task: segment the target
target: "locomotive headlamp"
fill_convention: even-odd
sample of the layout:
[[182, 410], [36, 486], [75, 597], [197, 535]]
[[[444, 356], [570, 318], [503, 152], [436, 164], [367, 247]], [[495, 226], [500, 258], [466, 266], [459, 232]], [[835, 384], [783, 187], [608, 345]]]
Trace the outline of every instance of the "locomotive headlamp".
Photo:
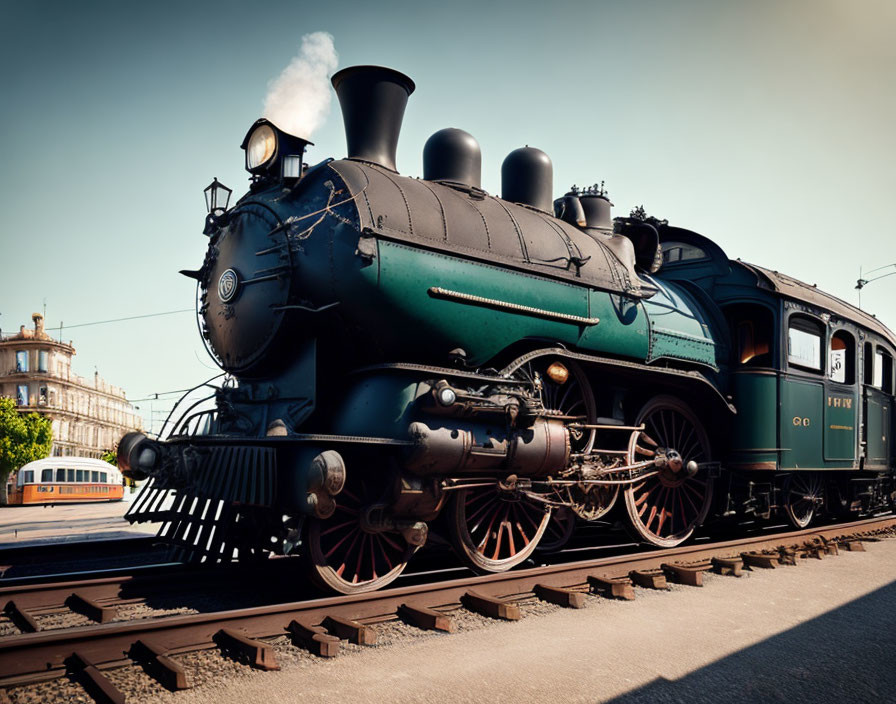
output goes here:
[[263, 118], [256, 121], [249, 130], [240, 147], [245, 150], [246, 168], [250, 173], [257, 176], [295, 180], [300, 178], [302, 173], [302, 161], [305, 148], [311, 143], [300, 137], [286, 133], [268, 120]]
[[221, 183], [215, 177], [212, 183], [204, 189], [206, 204], [209, 213], [213, 213], [217, 210], [226, 210], [232, 190]]
[[267, 124], [262, 124], [251, 132], [246, 145], [246, 168], [251, 172], [267, 164], [275, 155], [277, 143], [277, 137], [272, 127]]

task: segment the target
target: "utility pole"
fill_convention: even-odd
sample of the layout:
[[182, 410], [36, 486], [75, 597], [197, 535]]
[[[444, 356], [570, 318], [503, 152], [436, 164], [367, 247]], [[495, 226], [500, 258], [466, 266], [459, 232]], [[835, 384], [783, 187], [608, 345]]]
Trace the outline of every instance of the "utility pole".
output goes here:
[[[861, 308], [861, 291], [867, 284], [882, 278], [896, 274], [896, 271], [893, 271], [873, 277], [869, 279], [865, 279], [860, 265], [859, 277], [857, 280], [855, 288], [859, 291], [858, 298], [858, 307]], [[865, 273], [865, 275], [873, 274], [880, 271], [893, 267], [896, 267], [896, 263], [892, 263], [887, 265], [875, 268]]]

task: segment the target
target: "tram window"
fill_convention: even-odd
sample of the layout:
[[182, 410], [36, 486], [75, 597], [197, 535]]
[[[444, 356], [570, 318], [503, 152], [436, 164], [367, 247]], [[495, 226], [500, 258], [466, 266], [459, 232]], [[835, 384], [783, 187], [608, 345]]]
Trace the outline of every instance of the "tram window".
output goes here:
[[108, 474], [105, 472], [101, 472], [100, 475], [100, 482], [104, 483], [108, 483]]
[[84, 482], [85, 480], [85, 471], [83, 470], [76, 470], [76, 481], [79, 482]]
[[829, 367], [831, 380], [838, 383], [853, 384], [855, 380], [855, 356], [853, 336], [842, 330], [835, 333], [831, 338], [829, 356]]
[[68, 469], [66, 470], [67, 474], [67, 481], [70, 482], [75, 482], [75, 470], [73, 469]]
[[823, 364], [821, 355], [823, 335], [821, 324], [809, 318], [793, 316], [790, 320], [788, 330], [788, 363], [811, 370], [823, 371]]
[[893, 393], [893, 368], [892, 357], [884, 350], [878, 348], [876, 354], [874, 376], [874, 385], [887, 393]]
[[53, 481], [53, 471], [50, 467], [50, 469], [43, 469], [41, 472], [41, 482], [49, 483]]
[[873, 345], [869, 342], [864, 343], [864, 351], [863, 358], [864, 362], [863, 383], [870, 386], [873, 382], [873, 370], [874, 362]]
[[28, 484], [34, 483], [34, 470], [28, 470], [23, 473], [23, 483]]
[[56, 482], [64, 482], [65, 480], [65, 469], [60, 468], [56, 468]]
[[99, 482], [99, 472], [97, 471], [91, 471], [91, 482], [95, 483]]

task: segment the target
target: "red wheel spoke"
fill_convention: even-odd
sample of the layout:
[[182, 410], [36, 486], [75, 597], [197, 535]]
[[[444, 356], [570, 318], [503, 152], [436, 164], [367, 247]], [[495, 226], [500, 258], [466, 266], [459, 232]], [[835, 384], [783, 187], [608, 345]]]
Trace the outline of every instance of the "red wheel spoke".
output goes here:
[[354, 521], [347, 521], [342, 523], [341, 523], [327, 529], [321, 532], [320, 535], [323, 536], [327, 535], [341, 528], [352, 525], [356, 522]]
[[345, 535], [342, 539], [341, 539], [328, 551], [323, 555], [328, 558], [350, 537], [354, 534], [357, 538], [357, 532], [353, 531]]
[[496, 510], [492, 515], [491, 520], [482, 540], [477, 547], [477, 551], [484, 554], [485, 546], [491, 533], [492, 526], [497, 516], [498, 511]]
[[639, 439], [643, 439], [646, 443], [654, 447], [658, 447], [658, 443], [650, 436], [646, 432], [642, 431], [639, 436]]
[[385, 542], [394, 549], [399, 552], [403, 551], [402, 547], [394, 541], [385, 533], [380, 533], [379, 538], [384, 542]]
[[[387, 549], [380, 544], [380, 547], [384, 561], [386, 562], [389, 572], [394, 568], [393, 562], [390, 560]], [[378, 537], [386, 542], [392, 546], [397, 548], [397, 546], [383, 534], [380, 534]]]

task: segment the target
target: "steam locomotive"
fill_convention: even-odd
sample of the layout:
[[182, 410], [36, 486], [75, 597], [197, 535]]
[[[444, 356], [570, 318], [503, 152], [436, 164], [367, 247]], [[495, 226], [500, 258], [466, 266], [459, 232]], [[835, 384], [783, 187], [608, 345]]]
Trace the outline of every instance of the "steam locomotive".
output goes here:
[[201, 269], [181, 272], [197, 281], [197, 312], [202, 337], [227, 376], [208, 408], [186, 412], [165, 441], [131, 433], [119, 444], [119, 466], [127, 477], [150, 480], [128, 514], [130, 521], [161, 521], [160, 535], [186, 559], [217, 561], [299, 553], [317, 584], [344, 594], [377, 589], [394, 580], [433, 533], [447, 539], [461, 560], [478, 572], [505, 571], [528, 559], [537, 548], [560, 548], [578, 522], [599, 520], [611, 511], [644, 543], [668, 547], [686, 541], [709, 516], [785, 516], [796, 526], [806, 526], [816, 515], [889, 510], [896, 497], [892, 436], [894, 334], [877, 320], [851, 305], [777, 272], [730, 259], [708, 238], [637, 211], [615, 220], [603, 186], [572, 190], [554, 200], [551, 159], [537, 148], [518, 148], [503, 161], [500, 199], [481, 189], [481, 153], [473, 136], [455, 128], [435, 132], [423, 148], [423, 178], [401, 176], [394, 165], [401, 122], [414, 82], [388, 67], [354, 66], [332, 76], [345, 122], [348, 157], [309, 165], [303, 159], [310, 143], [261, 118], [242, 142], [250, 190], [229, 210], [215, 181], [205, 231], [210, 243]]

